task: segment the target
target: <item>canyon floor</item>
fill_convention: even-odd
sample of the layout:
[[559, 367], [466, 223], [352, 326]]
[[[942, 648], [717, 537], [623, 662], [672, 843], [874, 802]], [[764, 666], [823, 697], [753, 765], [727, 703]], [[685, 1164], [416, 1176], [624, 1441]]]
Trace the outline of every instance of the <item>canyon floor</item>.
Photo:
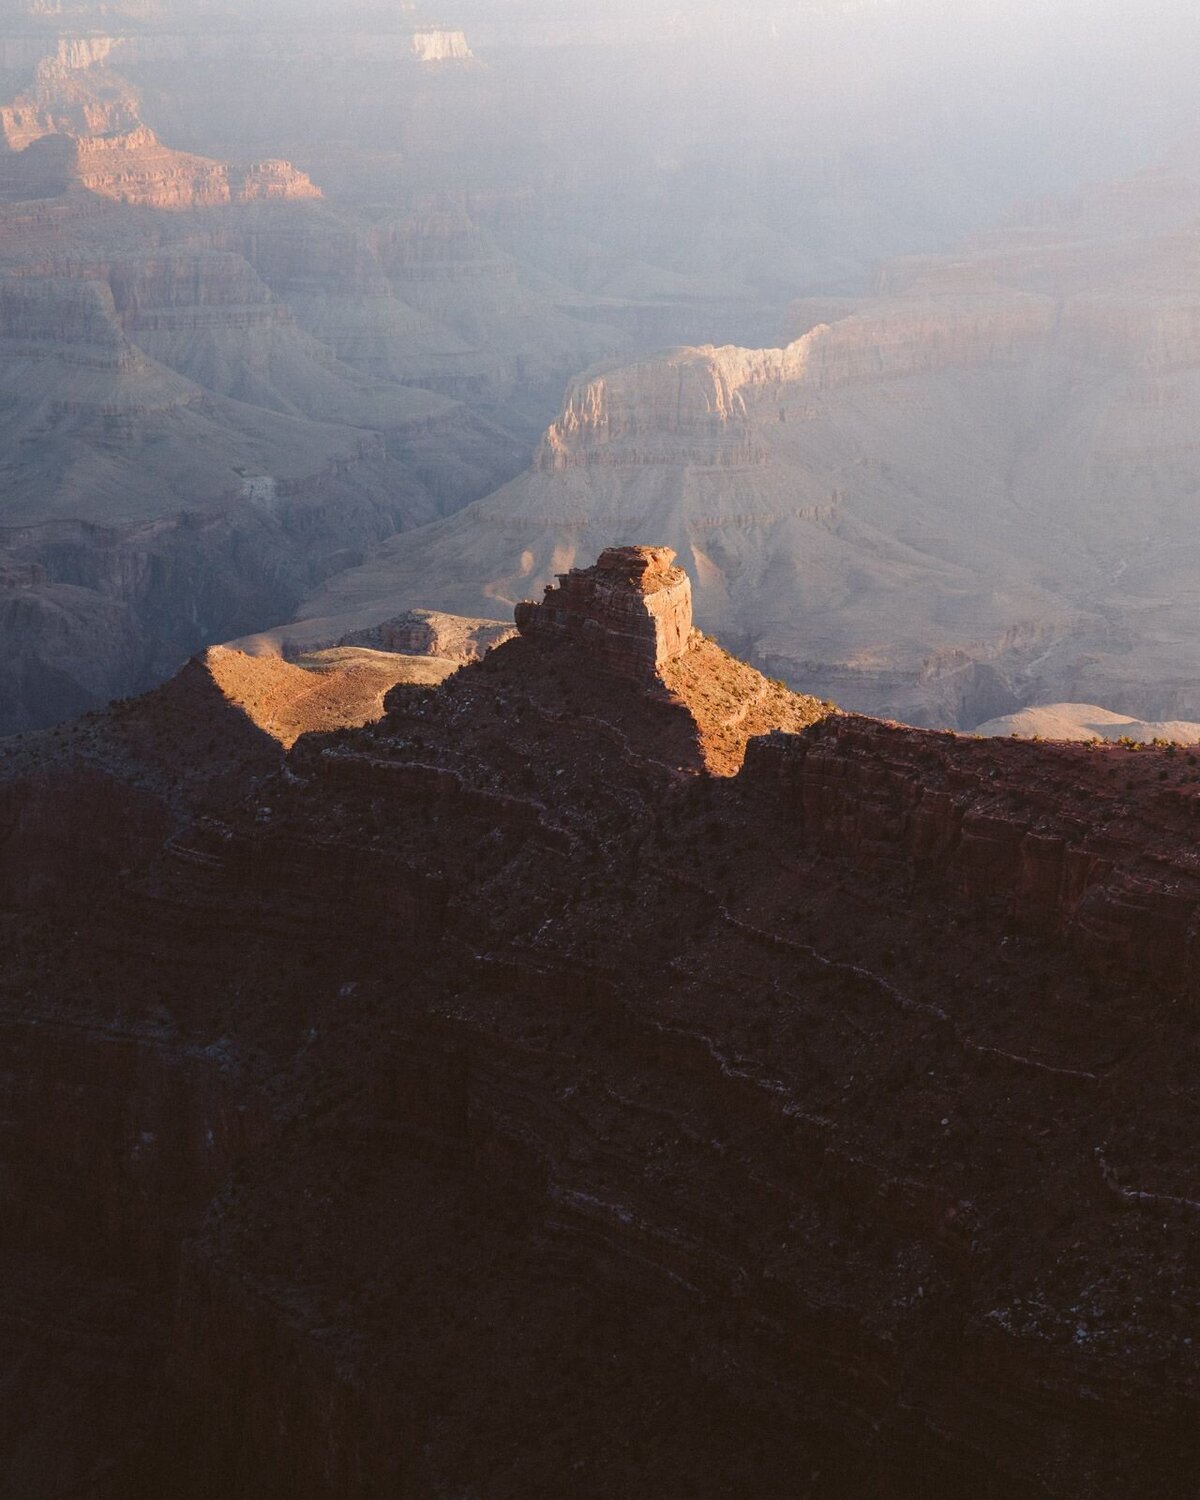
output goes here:
[[[0, 1431], [8, 1494], [501, 1496], [1058, 1497], [1080, 1500], [1191, 1496], [1197, 1459], [1195, 1069], [1198, 759], [1187, 751], [959, 738], [846, 714], [773, 683], [690, 629], [688, 580], [660, 554], [624, 551], [571, 578], [509, 639], [435, 685], [401, 681], [378, 703], [322, 724], [305, 668], [225, 651], [194, 662], [171, 684], [60, 729], [0, 744], [0, 1018], [6, 1337], [0, 1375], [22, 1414]], [[291, 745], [290, 693], [314, 716]]]

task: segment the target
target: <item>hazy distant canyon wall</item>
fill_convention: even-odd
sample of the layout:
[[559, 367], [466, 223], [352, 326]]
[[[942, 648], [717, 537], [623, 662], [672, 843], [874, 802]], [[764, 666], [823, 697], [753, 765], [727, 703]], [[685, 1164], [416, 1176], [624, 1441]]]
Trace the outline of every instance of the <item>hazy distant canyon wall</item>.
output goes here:
[[[322, 520], [293, 516], [283, 563], [245, 570], [246, 603], [259, 577], [259, 611], [189, 604], [153, 630], [177, 646], [286, 623], [286, 616], [388, 618], [413, 605], [500, 614], [582, 556], [648, 531], [673, 545], [695, 580], [699, 621], [776, 673], [859, 707], [964, 728], [1040, 697], [1103, 702], [1145, 717], [1196, 717], [1186, 619], [1172, 580], [1191, 549], [1189, 414], [1200, 333], [1187, 272], [1193, 180], [1173, 165], [1023, 213], [945, 256], [938, 249], [1041, 181], [1041, 158], [1010, 183], [979, 117], [961, 114], [968, 152], [914, 100], [892, 8], [754, 6], [745, 14], [599, 18], [524, 3], [494, 25], [468, 4], [440, 19], [407, 7], [385, 22], [358, 7], [253, 5], [223, 20], [207, 5], [8, 7], [0, 41], [0, 275], [37, 287], [4, 295], [11, 398], [0, 431], [13, 454], [0, 523], [24, 539], [1, 565], [24, 589], [6, 603], [18, 653], [27, 656], [19, 723], [37, 723], [39, 671], [55, 704], [142, 685], [159, 666], [131, 665], [127, 641], [149, 625], [133, 595], [48, 597], [90, 570], [31, 540], [40, 522], [130, 538], [159, 523], [186, 553], [187, 517], [222, 514], [229, 538], [260, 535], [267, 502], [318, 504]], [[1020, 114], [1024, 73], [991, 58], [974, 92]], [[845, 59], [881, 70], [866, 116], [834, 85]], [[72, 653], [93, 659], [87, 690], [71, 697]], [[79, 622], [93, 610], [108, 623], [85, 646]], [[96, 641], [122, 640], [101, 680]], [[750, 119], [738, 105], [751, 79], [759, 105]], [[964, 109], [953, 81], [938, 107]]]
[[[731, 452], [723, 445], [712, 446], [715, 462], [767, 462], [767, 449], [750, 441], [756, 428], [789, 421], [788, 402], [800, 402], [794, 417], [805, 420], [805, 396], [850, 386], [1017, 360], [1053, 330], [1057, 313], [1051, 299], [1017, 294], [1007, 305], [1000, 299], [963, 299], [963, 306], [916, 303], [877, 314], [851, 315], [831, 326], [824, 323], [784, 349], [752, 350], [734, 348], [687, 350], [654, 361], [579, 378], [568, 391], [563, 415], [549, 428], [536, 461], [541, 468], [559, 470], [595, 462], [636, 464], [642, 459], [641, 440], [648, 440], [648, 462], [666, 462], [670, 444], [659, 452], [652, 440], [679, 438], [678, 461], [694, 458], [685, 441], [690, 437], [725, 439], [736, 445]], [[704, 462], [701, 450], [695, 450], [694, 461]]]
[[[167, 99], [181, 68], [362, 69], [436, 92], [473, 59], [462, 32], [411, 23], [391, 31], [263, 26], [5, 38], [0, 61], [14, 91], [0, 102], [7, 152], [0, 152], [0, 336], [5, 352], [3, 439], [16, 460], [0, 506], [0, 618], [4, 641], [2, 729], [26, 728], [149, 684], [197, 647], [285, 620], [321, 577], [357, 562], [392, 532], [453, 510], [518, 471], [568, 372], [623, 342], [620, 333], [564, 315], [519, 284], [516, 266], [460, 207], [429, 202], [365, 218], [325, 208], [322, 188], [281, 155], [234, 160], [180, 148], [148, 124], [146, 98]], [[527, 405], [510, 414], [500, 403], [513, 387]]]
[[922, 723], [966, 728], [1034, 702], [1089, 701], [1139, 718], [1193, 720], [1200, 708], [1192, 667], [1198, 636], [1187, 609], [1189, 571], [1200, 557], [1200, 521], [1191, 502], [1200, 474], [1193, 435], [1200, 365], [1200, 305], [1190, 284], [1191, 242], [1184, 223], [1200, 183], [1182, 171], [1062, 207], [1055, 228], [1006, 229], [946, 259], [897, 264], [872, 298], [796, 302], [790, 316], [802, 336], [778, 349], [695, 347], [596, 367], [574, 380], [525, 477], [316, 593], [303, 610], [321, 615], [396, 588], [420, 602], [476, 612], [485, 598], [518, 600], [583, 553], [649, 533], [669, 540], [696, 580], [698, 621], [774, 673], [843, 705]]
[[408, 30], [370, 31], [358, 26], [320, 28], [235, 28], [209, 24], [173, 35], [169, 30], [140, 35], [80, 36], [51, 38], [0, 36], [0, 70], [14, 72], [39, 69], [44, 76], [57, 72], [77, 72], [100, 65], [135, 67], [153, 64], [220, 60], [233, 57], [281, 61], [304, 59], [327, 62], [362, 59], [375, 64], [462, 62], [474, 61], [467, 37], [462, 30], [419, 27]]

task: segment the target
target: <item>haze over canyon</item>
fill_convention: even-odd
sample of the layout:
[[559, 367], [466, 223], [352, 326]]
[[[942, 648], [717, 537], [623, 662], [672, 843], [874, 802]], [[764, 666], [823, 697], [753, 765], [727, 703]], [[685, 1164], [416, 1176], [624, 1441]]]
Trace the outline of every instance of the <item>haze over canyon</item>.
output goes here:
[[0, 1500], [1194, 1500], [1200, 1455], [1199, 1052], [1200, 830], [1200, 15], [1191, 3], [1102, 0], [595, 0], [27, 0], [0, 0]]
[[1124, 47], [1115, 12], [994, 8], [951, 25], [933, 3], [640, 7], [470, 6], [439, 20], [404, 7], [6, 4], [0, 41], [0, 380], [0, 730], [37, 727], [164, 679], [195, 649], [303, 621], [307, 641], [417, 608], [502, 616], [570, 559], [647, 534], [671, 541], [694, 574], [700, 623], [771, 672], [851, 706], [959, 728], [1044, 700], [1092, 701], [1147, 719], [1200, 719], [1188, 676], [1191, 459], [1193, 119], [1169, 60], [1190, 35], [1184, 12], [1148, 15], [1140, 49]]

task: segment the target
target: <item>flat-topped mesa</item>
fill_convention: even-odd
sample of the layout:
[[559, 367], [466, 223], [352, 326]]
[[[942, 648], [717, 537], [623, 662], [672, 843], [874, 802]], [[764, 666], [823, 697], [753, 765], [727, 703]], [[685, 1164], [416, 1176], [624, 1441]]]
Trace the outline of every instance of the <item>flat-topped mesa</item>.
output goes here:
[[603, 670], [639, 681], [651, 680], [666, 663], [687, 653], [692, 632], [691, 582], [686, 572], [674, 564], [675, 553], [667, 547], [624, 546], [606, 549], [594, 566], [559, 575], [558, 585], [547, 585], [542, 604], [525, 601], [516, 605], [516, 624], [523, 637], [568, 640], [578, 643]]

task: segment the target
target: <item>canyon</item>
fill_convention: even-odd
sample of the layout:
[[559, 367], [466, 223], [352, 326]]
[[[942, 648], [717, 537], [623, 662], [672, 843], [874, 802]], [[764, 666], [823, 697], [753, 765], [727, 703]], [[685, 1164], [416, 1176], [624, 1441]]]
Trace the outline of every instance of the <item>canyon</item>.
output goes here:
[[608, 361], [576, 377], [525, 475], [462, 511], [380, 548], [362, 565], [320, 585], [300, 614], [331, 614], [391, 595], [467, 613], [510, 603], [582, 557], [646, 530], [666, 538], [696, 576], [698, 621], [767, 672], [852, 708], [934, 727], [968, 728], [1036, 704], [1087, 701], [1139, 720], [1194, 721], [1200, 716], [1190, 582], [1197, 557], [1196, 374], [1195, 218], [1200, 182], [1186, 158], [1035, 210], [947, 256], [897, 262], [881, 270], [873, 296], [793, 303], [790, 341], [779, 348], [683, 347], [633, 362]]
[[951, 7], [942, 0], [666, 1], [450, 0], [0, 0], [0, 1500], [560, 1500], [1144, 1500], [1192, 1500], [1200, 1454], [1196, 993], [1200, 990], [1200, 691], [1196, 679], [1200, 187], [1193, 76], [1200, 22], [1105, 7]]
[[[200, 17], [143, 15], [133, 9], [129, 34], [74, 33], [37, 11], [0, 41], [0, 385], [4, 491], [0, 513], [0, 730], [37, 727], [163, 680], [196, 649], [286, 620], [321, 577], [360, 560], [387, 536], [458, 508], [519, 469], [528, 450], [529, 416], [579, 363], [621, 343], [622, 335], [570, 316], [519, 284], [515, 266], [457, 204], [423, 201], [364, 216], [273, 150], [235, 158], [171, 143], [145, 117], [179, 69], [263, 66], [284, 44], [269, 32], [213, 29]], [[469, 46], [411, 16], [392, 31], [382, 52], [367, 38], [371, 68], [385, 60], [415, 87], [401, 110], [454, 85], [453, 70], [474, 68]], [[325, 31], [297, 39], [294, 67], [326, 65]], [[355, 67], [354, 36], [342, 38], [343, 66]]]
[[[1064, 587], [1048, 588], [1036, 568], [1049, 536], [1028, 525], [1070, 459], [1038, 436], [1053, 392], [1067, 391], [1056, 428], [1121, 431], [1125, 464], [1164, 450], [1152, 484], [1178, 491], [1167, 413], [1189, 400], [1178, 380], [1189, 355], [1186, 223], [1171, 231], [1128, 170], [1183, 135], [1184, 117], [1128, 77], [1121, 126], [1055, 79], [1057, 128], [1035, 154], [1011, 146], [1040, 125], [1046, 77], [1019, 34], [989, 39], [987, 73], [922, 89], [907, 5], [831, 4], [612, 8], [600, 15], [527, 1], [503, 9], [463, 0], [440, 16], [413, 5], [138, 0], [50, 5], [14, 0], [0, 8], [0, 434], [0, 731], [40, 727], [167, 679], [195, 650], [320, 619], [365, 630], [408, 609], [505, 618], [519, 594], [647, 526], [697, 571], [701, 624], [772, 673], [863, 709], [964, 727], [1047, 696], [1095, 700], [1146, 718], [1194, 718], [1152, 557], [1159, 502], [1151, 495], [1149, 531], [1071, 557]], [[1093, 178], [1127, 185], [1030, 216], [987, 237], [1014, 199], [1064, 193]], [[1182, 157], [1159, 197], [1192, 193]], [[852, 75], [874, 79], [861, 99], [841, 86]], [[1170, 369], [1151, 390], [1144, 359]], [[1133, 371], [1128, 412], [1114, 384]]]
[[214, 652], [156, 691], [59, 728], [0, 742], [0, 1035], [4, 1389], [19, 1394], [21, 1419], [0, 1431], [6, 1485], [31, 1500], [74, 1487], [99, 1496], [561, 1494], [674, 1495], [1096, 1497], [1191, 1494], [1196, 1456], [1192, 993], [1197, 983], [1196, 755], [1180, 750], [979, 740], [870, 720], [772, 684], [691, 626], [689, 581], [665, 548], [628, 549], [567, 574], [521, 613], [522, 630], [440, 682], [400, 676], [380, 702], [311, 693], [320, 665]]

